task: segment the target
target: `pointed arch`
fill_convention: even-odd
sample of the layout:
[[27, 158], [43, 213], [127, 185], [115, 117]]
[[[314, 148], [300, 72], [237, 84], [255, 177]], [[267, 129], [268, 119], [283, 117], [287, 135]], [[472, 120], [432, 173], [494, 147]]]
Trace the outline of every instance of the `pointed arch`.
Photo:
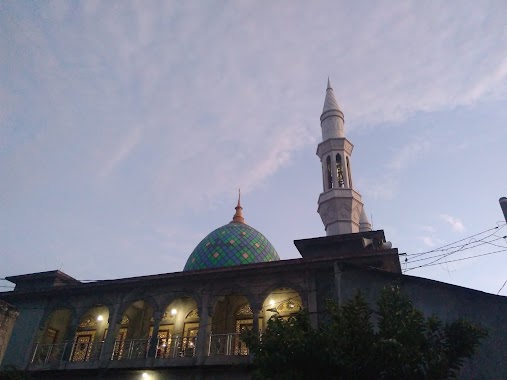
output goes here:
[[347, 155], [346, 160], [346, 162], [348, 178], [348, 187], [351, 188], [353, 187], [352, 184], [351, 170], [350, 165], [349, 157]]
[[341, 155], [338, 152], [336, 155], [336, 175], [338, 186], [338, 187], [343, 188], [344, 186], [344, 181], [343, 168]]
[[326, 190], [333, 188], [332, 172], [331, 157], [328, 155], [326, 159], [326, 165], [327, 183], [327, 188]]
[[95, 360], [99, 360], [103, 342], [108, 330], [109, 326], [110, 307], [102, 304], [91, 307], [83, 313], [79, 320], [75, 333], [70, 356], [70, 361], [77, 362]]

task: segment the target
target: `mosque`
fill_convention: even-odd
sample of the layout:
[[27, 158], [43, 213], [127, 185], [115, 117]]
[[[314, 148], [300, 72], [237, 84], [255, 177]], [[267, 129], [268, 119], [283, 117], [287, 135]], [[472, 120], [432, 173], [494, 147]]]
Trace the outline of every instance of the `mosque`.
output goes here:
[[402, 275], [398, 250], [391, 247], [382, 230], [372, 231], [360, 194], [353, 186], [352, 157], [353, 145], [345, 136], [344, 114], [340, 109], [328, 80], [323, 110], [320, 117], [322, 140], [316, 150], [321, 163], [323, 190], [318, 199], [318, 208], [327, 236], [294, 241], [302, 258], [281, 261], [275, 248], [262, 233], [246, 223], [240, 197], [231, 221], [208, 234], [194, 249], [181, 272], [83, 283], [58, 270], [7, 277], [15, 286], [14, 291], [0, 293], [0, 298], [13, 314], [12, 323], [4, 326], [6, 341], [0, 349], [1, 366], [12, 365], [28, 371], [35, 379], [250, 379], [252, 357], [239, 335], [246, 329], [262, 332], [271, 316], [287, 317], [303, 308], [309, 312], [311, 325], [318, 327], [328, 298], [343, 302], [359, 289], [373, 305], [384, 285], [397, 281], [418, 307], [428, 314], [436, 314], [445, 321], [463, 317], [489, 328], [490, 338], [484, 342], [479, 353], [464, 369], [463, 378], [486, 379], [507, 378], [507, 323], [507, 300], [503, 297], [422, 278]]

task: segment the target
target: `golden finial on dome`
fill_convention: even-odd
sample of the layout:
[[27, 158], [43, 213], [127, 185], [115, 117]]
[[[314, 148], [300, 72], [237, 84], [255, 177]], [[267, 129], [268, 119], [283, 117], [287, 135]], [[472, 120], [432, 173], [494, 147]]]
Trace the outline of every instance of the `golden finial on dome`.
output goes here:
[[235, 206], [236, 211], [231, 222], [236, 223], [241, 223], [245, 224], [244, 218], [242, 214], [242, 209], [240, 201], [241, 201], [241, 195], [240, 190], [239, 188], [238, 201], [236, 208]]

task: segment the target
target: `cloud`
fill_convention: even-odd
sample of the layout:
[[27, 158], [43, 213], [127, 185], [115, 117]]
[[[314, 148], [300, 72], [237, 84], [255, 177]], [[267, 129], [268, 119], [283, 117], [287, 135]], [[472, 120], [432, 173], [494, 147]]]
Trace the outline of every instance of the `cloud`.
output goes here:
[[429, 233], [433, 233], [437, 231], [436, 230], [433, 226], [427, 225], [422, 225], [424, 226], [420, 226], [420, 228], [421, 230]]
[[427, 246], [431, 248], [435, 246], [436, 244], [436, 243], [433, 237], [429, 236], [422, 236], [418, 238]]
[[105, 178], [109, 176], [117, 166], [127, 159], [130, 154], [139, 143], [142, 136], [141, 132], [141, 128], [137, 127], [129, 132], [122, 140], [117, 146], [112, 149], [112, 153], [110, 155], [107, 159], [100, 171], [100, 177]]
[[[43, 22], [35, 21], [36, 10], [27, 5], [11, 4], [7, 13], [18, 14], [19, 23], [3, 17], [11, 40], [9, 49], [12, 53], [0, 62], [10, 78], [1, 90], [2, 97], [29, 104], [34, 126], [44, 119], [49, 127], [45, 134], [59, 143], [69, 142], [58, 138], [65, 125], [91, 134], [83, 149], [89, 167], [100, 167], [99, 178], [107, 178], [136, 150], [149, 154], [162, 150], [142, 176], [161, 193], [173, 192], [176, 205], [195, 197], [193, 190], [206, 183], [208, 200], [241, 183], [252, 190], [289, 163], [291, 155], [314, 141], [318, 133], [318, 115], [322, 106], [326, 74], [330, 72], [337, 96], [352, 127], [386, 121], [403, 120], [415, 112], [428, 111], [470, 103], [501, 92], [507, 66], [505, 54], [498, 48], [507, 38], [502, 32], [503, 18], [492, 14], [484, 24], [479, 20], [489, 10], [480, 4], [457, 7], [450, 5], [430, 5], [420, 8], [416, 2], [393, 7], [388, 1], [365, 9], [346, 3], [344, 12], [335, 12], [332, 2], [318, 7], [301, 2], [288, 8], [280, 2], [261, 7], [253, 3], [236, 3], [224, 8], [186, 2], [165, 2], [152, 7], [142, 3], [124, 1], [121, 6], [105, 3], [85, 2], [69, 8], [65, 2], [55, 2], [42, 8]], [[429, 149], [428, 141], [417, 139], [397, 150], [386, 166], [389, 171], [382, 179], [367, 186], [374, 197], [388, 199], [396, 195], [399, 174]], [[192, 176], [201, 158], [207, 162], [205, 169]], [[14, 141], [13, 132], [7, 132], [4, 141]], [[10, 124], [26, 121], [18, 116]], [[97, 155], [90, 146], [97, 147], [102, 153]], [[342, 40], [340, 47], [329, 42]], [[358, 31], [354, 26], [359, 24], [366, 26]]]
[[395, 152], [387, 161], [384, 165], [385, 169], [381, 171], [382, 176], [375, 179], [360, 179], [359, 184], [360, 188], [363, 189], [364, 194], [376, 199], [390, 199], [394, 198], [398, 191], [400, 178], [403, 172], [409, 168], [414, 163], [430, 151], [431, 147], [431, 143], [429, 139], [424, 139], [420, 137], [416, 137], [412, 141], [393, 149]]
[[440, 218], [446, 222], [451, 226], [454, 231], [459, 232], [463, 232], [465, 229], [465, 227], [460, 219], [457, 218], [446, 214], [442, 214], [441, 213]]
[[407, 168], [411, 163], [417, 159], [423, 154], [429, 150], [430, 146], [429, 140], [424, 140], [418, 137], [416, 140], [404, 145], [402, 148], [397, 150], [397, 151], [387, 164], [387, 168], [391, 170], [394, 173], [398, 173]]

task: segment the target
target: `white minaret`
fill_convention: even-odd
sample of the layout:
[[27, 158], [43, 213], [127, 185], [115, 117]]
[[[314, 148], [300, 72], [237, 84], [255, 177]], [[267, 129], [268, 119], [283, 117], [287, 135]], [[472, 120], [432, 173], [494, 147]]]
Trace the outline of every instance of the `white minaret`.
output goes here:
[[353, 146], [345, 137], [344, 128], [344, 116], [337, 103], [332, 88], [328, 79], [325, 101], [321, 117], [322, 141], [318, 146], [317, 152], [322, 164], [323, 190], [318, 199], [318, 211], [324, 224], [327, 236], [342, 234], [371, 231], [371, 225], [363, 208], [361, 195], [353, 189], [351, 162], [351, 157]]

